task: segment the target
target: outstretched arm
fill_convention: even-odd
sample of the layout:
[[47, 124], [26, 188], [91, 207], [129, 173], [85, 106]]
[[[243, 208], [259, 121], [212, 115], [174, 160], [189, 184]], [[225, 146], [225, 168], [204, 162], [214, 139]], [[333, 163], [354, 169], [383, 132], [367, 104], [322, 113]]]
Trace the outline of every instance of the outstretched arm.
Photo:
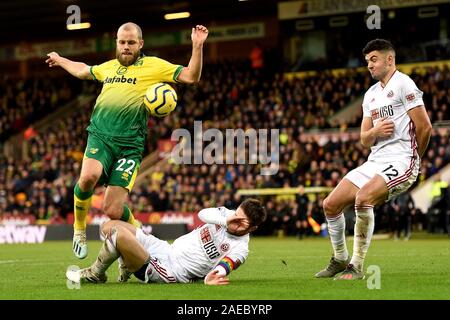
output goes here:
[[192, 54], [191, 58], [187, 67], [183, 68], [179, 75], [177, 79], [180, 82], [190, 84], [198, 83], [201, 77], [203, 54], [203, 43], [205, 42], [208, 35], [208, 29], [202, 25], [198, 25], [194, 28], [192, 28], [192, 32], [191, 36], [192, 42]]
[[93, 78], [90, 72], [90, 67], [84, 63], [72, 61], [66, 58], [59, 56], [59, 54], [55, 52], [52, 52], [46, 55], [49, 57], [45, 62], [50, 66], [48, 67], [60, 66], [72, 75], [78, 78], [84, 80], [88, 80], [86, 79], [92, 80]]

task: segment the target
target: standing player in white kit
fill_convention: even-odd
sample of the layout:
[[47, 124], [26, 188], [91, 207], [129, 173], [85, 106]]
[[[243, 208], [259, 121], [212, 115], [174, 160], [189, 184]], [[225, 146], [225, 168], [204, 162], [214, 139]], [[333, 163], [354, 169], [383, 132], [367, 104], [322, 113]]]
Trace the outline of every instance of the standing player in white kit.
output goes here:
[[[363, 263], [369, 247], [374, 228], [374, 207], [406, 191], [414, 182], [418, 176], [421, 158], [424, 154], [428, 144], [432, 127], [422, 99], [422, 94], [410, 77], [398, 71], [395, 64], [395, 49], [388, 40], [376, 39], [369, 42], [363, 50], [371, 76], [379, 81], [366, 92], [363, 102], [363, 118], [361, 128], [361, 144], [372, 149], [367, 162], [348, 173], [325, 200], [323, 204], [334, 254], [326, 268], [314, 275], [318, 278], [331, 278], [342, 272], [334, 279], [343, 280], [364, 279]], [[345, 207], [355, 204], [356, 221], [354, 235], [353, 257], [349, 258], [345, 240], [345, 219], [342, 213]]]
[[208, 285], [224, 285], [229, 283], [227, 275], [244, 263], [248, 255], [249, 233], [255, 230], [266, 218], [266, 211], [259, 201], [255, 199], [247, 199], [235, 210], [229, 210], [224, 207], [203, 209], [198, 214], [200, 219], [206, 224], [176, 239], [172, 245], [151, 235], [145, 235], [141, 229], [137, 229], [133, 225], [116, 220], [107, 221], [102, 227], [102, 231], [106, 238], [96, 260], [90, 267], [76, 271], [67, 271], [66, 275], [68, 279], [74, 282], [84, 281], [97, 283], [107, 281], [106, 270], [120, 256], [128, 270], [140, 280], [146, 283], [154, 282], [161, 283], [185, 283], [204, 278], [204, 283]]

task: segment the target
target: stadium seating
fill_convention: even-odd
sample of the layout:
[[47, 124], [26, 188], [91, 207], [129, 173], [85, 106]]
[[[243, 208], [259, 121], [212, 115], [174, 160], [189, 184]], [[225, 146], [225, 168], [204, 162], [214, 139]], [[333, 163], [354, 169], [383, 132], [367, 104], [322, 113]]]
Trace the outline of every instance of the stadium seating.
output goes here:
[[2, 142], [12, 135], [20, 132], [25, 129], [31, 124], [51, 113], [77, 95], [81, 92], [81, 84], [77, 81], [68, 77], [56, 78], [41, 78], [19, 79], [4, 77], [0, 82], [0, 142]]
[[[146, 154], [157, 151], [159, 141], [170, 138], [172, 131], [177, 128], [185, 128], [192, 131], [194, 120], [204, 120], [203, 125], [219, 128], [279, 128], [282, 138], [280, 142], [280, 167], [277, 176], [260, 176], [258, 166], [228, 165], [171, 165], [167, 171], [155, 167], [151, 175], [146, 177], [142, 185], [136, 185], [130, 197], [132, 212], [173, 211], [195, 212], [206, 206], [223, 205], [234, 207], [239, 203], [238, 189], [273, 187], [320, 186], [334, 187], [346, 172], [362, 164], [370, 151], [362, 146], [357, 139], [329, 139], [324, 145], [323, 138], [305, 135], [311, 129], [328, 129], [334, 126], [326, 120], [365, 92], [371, 83], [369, 76], [351, 70], [337, 77], [325, 71], [317, 76], [289, 81], [279, 74], [264, 74], [252, 69], [247, 61], [228, 62], [204, 67], [203, 79], [197, 87], [177, 86], [179, 105], [176, 112], [166, 118], [150, 120]], [[73, 191], [79, 172], [87, 135], [85, 131], [91, 110], [91, 106], [79, 110], [70, 117], [64, 117], [52, 126], [29, 139], [26, 159], [16, 162], [10, 157], [0, 157], [0, 213], [33, 214], [47, 218], [65, 216], [72, 211]], [[12, 83], [2, 83], [2, 128], [10, 127], [3, 137], [22, 129], [42, 115], [30, 116], [22, 123], [16, 120], [27, 108], [50, 112], [74, 96], [78, 89], [67, 90], [68, 81], [61, 88], [35, 81], [23, 86], [15, 101], [11, 99], [11, 91], [16, 89]], [[448, 70], [430, 69], [424, 74], [414, 73], [412, 77], [424, 92], [424, 99], [433, 122], [448, 120], [448, 105], [450, 97], [450, 78]], [[289, 234], [296, 234], [296, 208], [295, 197], [266, 197], [271, 224], [264, 232], [268, 234], [280, 229]], [[449, 141], [446, 133], [435, 131], [433, 135], [426, 156], [423, 160], [419, 182], [425, 180], [450, 161], [450, 147], [442, 141]], [[311, 212], [318, 223], [324, 222], [321, 207], [322, 195], [312, 200]], [[356, 116], [346, 127], [359, 127], [361, 116]], [[19, 111], [6, 114], [12, 104]], [[94, 205], [93, 209], [98, 211], [99, 207]]]

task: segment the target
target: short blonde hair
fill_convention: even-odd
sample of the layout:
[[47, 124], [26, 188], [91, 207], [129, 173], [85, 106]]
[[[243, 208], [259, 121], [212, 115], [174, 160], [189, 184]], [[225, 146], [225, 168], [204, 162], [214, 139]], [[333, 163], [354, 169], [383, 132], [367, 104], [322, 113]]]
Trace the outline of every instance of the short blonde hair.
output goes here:
[[137, 32], [139, 40], [142, 40], [142, 29], [136, 24], [132, 22], [128, 22], [123, 24], [119, 27], [118, 32], [122, 29], [123, 30], [130, 30], [135, 29]]

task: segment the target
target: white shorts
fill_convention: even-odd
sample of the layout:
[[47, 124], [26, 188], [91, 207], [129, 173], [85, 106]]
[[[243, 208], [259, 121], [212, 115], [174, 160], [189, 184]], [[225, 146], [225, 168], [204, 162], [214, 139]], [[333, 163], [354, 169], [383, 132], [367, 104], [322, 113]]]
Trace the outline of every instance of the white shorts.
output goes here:
[[407, 190], [408, 190], [415, 181], [419, 173], [420, 165], [420, 159], [418, 158], [411, 157], [410, 161], [401, 161], [397, 160], [384, 162], [367, 161], [362, 165], [352, 170], [344, 177], [350, 181], [360, 189], [377, 174], [384, 178], [388, 188], [389, 193], [387, 201]]
[[150, 260], [145, 273], [145, 282], [169, 283], [173, 283], [177, 282], [176, 278], [173, 272], [173, 265], [171, 257], [172, 248], [170, 244], [166, 241], [161, 240], [152, 235], [146, 235], [141, 229], [137, 229], [136, 233], [136, 237], [138, 241], [150, 255]]

